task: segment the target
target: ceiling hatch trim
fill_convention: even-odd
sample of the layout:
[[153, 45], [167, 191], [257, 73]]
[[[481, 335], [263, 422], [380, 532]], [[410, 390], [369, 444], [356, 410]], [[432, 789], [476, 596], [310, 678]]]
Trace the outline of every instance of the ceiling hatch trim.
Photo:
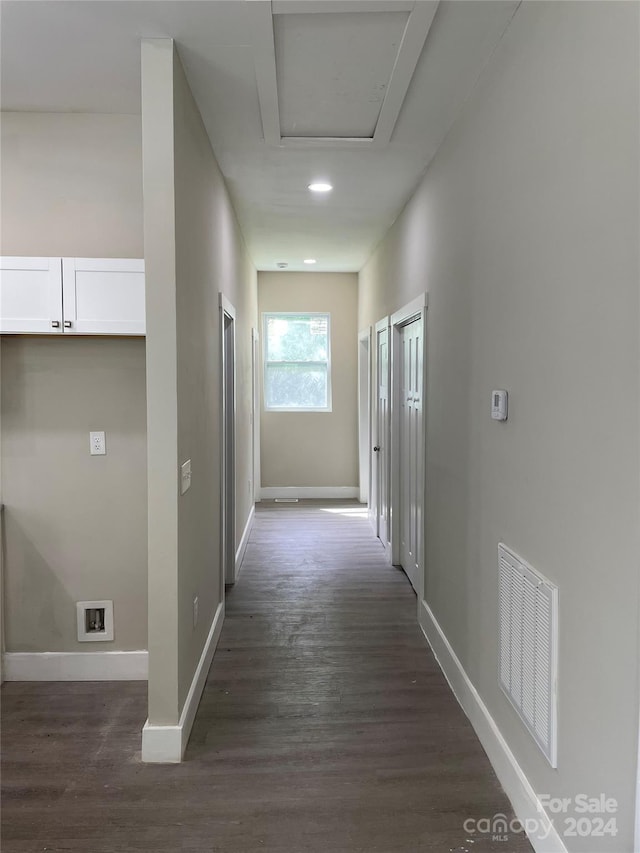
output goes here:
[[[264, 140], [269, 146], [305, 148], [326, 148], [343, 147], [380, 148], [389, 144], [405, 98], [437, 9], [439, 0], [342, 0], [253, 0], [245, 0], [249, 22]], [[372, 136], [354, 137], [308, 136], [287, 136], [282, 134], [281, 129], [273, 16], [288, 14], [386, 12], [408, 12], [408, 17]]]

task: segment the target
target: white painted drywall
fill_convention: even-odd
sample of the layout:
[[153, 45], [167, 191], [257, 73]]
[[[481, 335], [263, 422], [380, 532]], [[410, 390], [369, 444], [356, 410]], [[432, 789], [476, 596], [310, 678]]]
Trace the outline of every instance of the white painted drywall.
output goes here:
[[87, 113], [35, 113], [1, 112], [0, 119], [2, 152], [0, 171], [2, 185], [0, 246], [2, 255], [92, 257], [143, 257], [142, 228], [141, 127], [139, 115], [102, 115]]
[[[357, 363], [358, 332], [357, 327], [357, 275], [350, 273], [259, 272], [258, 277], [258, 306], [261, 319], [264, 312], [328, 312], [331, 317], [332, 412], [276, 412], [261, 410], [261, 478], [263, 487], [305, 487], [358, 486]], [[264, 335], [261, 320], [261, 341]]]
[[[144, 650], [147, 641], [146, 548], [146, 429], [144, 340], [22, 338], [17, 336], [2, 340], [2, 457], [6, 541], [5, 545], [6, 649], [13, 652]], [[76, 631], [76, 601], [109, 599], [114, 601], [114, 642], [98, 644], [78, 643]], [[89, 432], [97, 428], [106, 431], [107, 455], [98, 457], [89, 455]]]
[[[603, 793], [618, 800], [617, 836], [563, 838], [569, 851], [627, 851], [633, 849], [638, 707], [639, 402], [638, 253], [639, 52], [637, 3], [523, 3], [464, 111], [440, 149], [411, 201], [361, 273], [359, 327], [363, 328], [428, 288], [426, 599], [456, 653], [537, 793], [563, 797]], [[497, 542], [504, 541], [559, 586], [559, 769], [552, 770], [498, 687]], [[504, 425], [490, 420], [491, 389], [509, 389], [509, 419]], [[554, 816], [558, 828], [571, 813]]]
[[[12, 337], [2, 338], [1, 462], [2, 468], [2, 498], [5, 504], [5, 627], [7, 651], [92, 651], [92, 645], [76, 643], [76, 600], [107, 599], [114, 600], [115, 643], [100, 644], [100, 650], [144, 649], [147, 642], [145, 340]], [[134, 257], [143, 256], [140, 117], [122, 115], [1, 113], [1, 251], [4, 255]], [[105, 429], [108, 449], [106, 457], [89, 457], [88, 438], [90, 429]]]
[[[251, 328], [256, 322], [256, 273], [248, 257], [227, 192], [179, 58], [170, 40], [144, 41], [142, 57], [143, 100], [143, 164], [145, 195], [145, 248], [147, 295], [148, 433], [149, 444], [149, 722], [152, 726], [177, 725], [220, 600], [220, 458], [219, 373], [220, 359], [218, 291], [223, 291], [237, 309], [238, 421], [238, 481], [250, 478], [251, 468], [250, 404]], [[253, 502], [248, 486], [238, 489], [236, 542], [240, 541]], [[189, 491], [178, 497], [178, 465], [190, 458], [193, 477]], [[193, 597], [200, 599], [198, 625], [193, 626]]]

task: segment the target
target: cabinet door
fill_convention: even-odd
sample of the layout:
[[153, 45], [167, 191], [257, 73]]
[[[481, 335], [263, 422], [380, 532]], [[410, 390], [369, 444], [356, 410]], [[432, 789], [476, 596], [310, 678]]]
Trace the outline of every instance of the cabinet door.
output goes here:
[[40, 258], [8, 257], [0, 257], [0, 333], [17, 333], [60, 334], [62, 330], [62, 307], [61, 258]]
[[144, 261], [135, 259], [106, 259], [64, 258], [62, 262], [63, 271], [64, 334], [100, 334], [145, 335]]

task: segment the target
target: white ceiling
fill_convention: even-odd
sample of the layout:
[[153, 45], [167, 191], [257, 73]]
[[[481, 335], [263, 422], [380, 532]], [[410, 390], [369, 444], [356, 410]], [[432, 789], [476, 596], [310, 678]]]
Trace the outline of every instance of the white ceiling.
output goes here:
[[[140, 38], [174, 37], [219, 163], [227, 181], [252, 258], [259, 269], [275, 269], [278, 262], [288, 262], [290, 271], [304, 269], [303, 258], [317, 257], [316, 270], [358, 271], [397, 216], [458, 114], [518, 6], [519, 0], [344, 0], [137, 0], [31, 0], [3, 0], [1, 7], [1, 101], [3, 110], [140, 113]], [[318, 198], [306, 189], [312, 179], [327, 179], [335, 186], [332, 193]]]

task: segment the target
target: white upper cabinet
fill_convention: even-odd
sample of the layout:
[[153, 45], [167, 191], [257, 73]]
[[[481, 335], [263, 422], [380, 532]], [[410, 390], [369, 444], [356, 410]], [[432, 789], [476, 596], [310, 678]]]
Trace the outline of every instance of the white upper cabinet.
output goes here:
[[145, 281], [143, 260], [113, 259], [62, 258], [62, 267], [64, 322], [64, 334], [100, 334], [145, 335]]
[[60, 257], [48, 258], [0, 257], [0, 333], [20, 333], [61, 334], [63, 327], [62, 284], [61, 276], [62, 262]]
[[144, 261], [135, 259], [35, 258], [3, 257], [0, 261], [0, 333], [16, 333], [98, 335], [145, 335], [145, 288]]

